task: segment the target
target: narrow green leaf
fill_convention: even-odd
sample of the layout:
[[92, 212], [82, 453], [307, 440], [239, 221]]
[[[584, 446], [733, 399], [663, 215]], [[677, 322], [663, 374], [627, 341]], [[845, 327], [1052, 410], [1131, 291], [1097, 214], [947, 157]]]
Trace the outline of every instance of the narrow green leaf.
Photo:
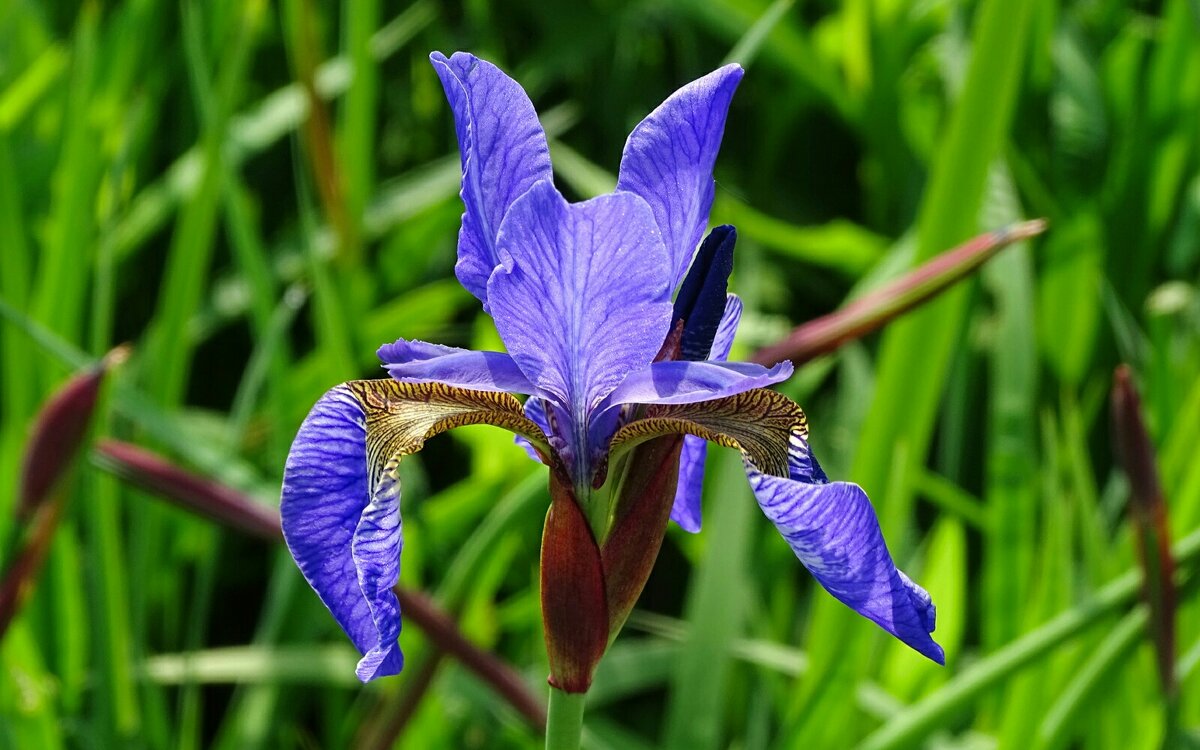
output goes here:
[[[1089, 599], [1025, 634], [1013, 642], [964, 669], [952, 680], [902, 712], [866, 739], [861, 746], [865, 750], [880, 750], [913, 747], [968, 709], [981, 695], [1094, 625], [1102, 622], [1105, 616], [1126, 605], [1135, 597], [1140, 581], [1140, 571], [1130, 570], [1097, 590]], [[1200, 552], [1200, 531], [1194, 531], [1174, 546], [1174, 553], [1181, 567], [1191, 564]]]
[[709, 485], [716, 490], [709, 495], [707, 528], [709, 552], [699, 565], [690, 590], [686, 612], [688, 621], [694, 623], [683, 649], [671, 683], [663, 747], [696, 750], [718, 747], [720, 743], [725, 691], [732, 660], [731, 645], [744, 626], [742, 615], [748, 594], [747, 565], [753, 533], [751, 522], [756, 514], [756, 506], [750, 495], [742, 465], [731, 452], [723, 452], [711, 465], [713, 477]]

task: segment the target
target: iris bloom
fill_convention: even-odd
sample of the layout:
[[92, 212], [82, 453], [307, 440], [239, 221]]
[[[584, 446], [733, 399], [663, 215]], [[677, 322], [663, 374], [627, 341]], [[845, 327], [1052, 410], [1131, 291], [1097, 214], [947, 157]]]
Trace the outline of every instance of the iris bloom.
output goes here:
[[[855, 484], [829, 481], [809, 449], [805, 416], [798, 405], [766, 388], [791, 376], [790, 362], [771, 367], [726, 361], [742, 309], [738, 297], [725, 293], [736, 235], [731, 227], [716, 227], [701, 244], [714, 194], [713, 168], [732, 96], [744, 72], [737, 64], [723, 67], [679, 89], [635, 128], [626, 142], [615, 192], [572, 204], [554, 186], [546, 139], [526, 92], [498, 68], [467, 53], [430, 55], [453, 112], [462, 159], [464, 212], [458, 243], [457, 277], [492, 317], [507, 352], [475, 351], [401, 339], [378, 350], [391, 379], [352, 381], [333, 388], [318, 401], [299, 430], [285, 468], [281, 510], [286, 541], [303, 574], [363, 655], [356, 673], [364, 681], [401, 671], [400, 614], [394, 593], [402, 544], [398, 463], [434, 435], [461, 425], [485, 423], [509, 429], [532, 456], [550, 466], [553, 504], [543, 543], [543, 601], [554, 682], [557, 651], [599, 646], [570, 682], [579, 691], [642, 588], [668, 516], [692, 533], [700, 528], [700, 497], [706, 440], [740, 450], [754, 496], [801, 562], [829, 593], [927, 657], [942, 663], [943, 651], [931, 638], [935, 609], [928, 594], [894, 567], [867, 495]], [[590, 607], [600, 612], [600, 625], [574, 621]], [[556, 627], [566, 647], [553, 645]]]

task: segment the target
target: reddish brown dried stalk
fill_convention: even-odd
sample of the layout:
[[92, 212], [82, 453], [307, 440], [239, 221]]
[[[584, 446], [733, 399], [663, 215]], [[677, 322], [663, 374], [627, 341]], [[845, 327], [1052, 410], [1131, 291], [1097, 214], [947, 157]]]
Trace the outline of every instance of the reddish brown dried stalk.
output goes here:
[[1156, 464], [1154, 447], [1144, 424], [1140, 400], [1129, 366], [1122, 364], [1115, 369], [1111, 398], [1116, 454], [1129, 480], [1131, 495], [1130, 514], [1136, 533], [1138, 553], [1143, 573], [1143, 596], [1150, 610], [1150, 630], [1156, 653], [1161, 686], [1167, 699], [1173, 702], [1178, 689], [1175, 671], [1175, 616], [1177, 601], [1175, 585], [1175, 565], [1171, 550], [1167, 509]]
[[941, 254], [904, 276], [849, 303], [836, 312], [814, 319], [797, 327], [785, 339], [759, 350], [750, 360], [766, 365], [773, 365], [784, 360], [800, 365], [874, 331], [939, 294], [977, 269], [1002, 249], [1015, 242], [1030, 238], [1046, 230], [1046, 220], [1037, 219], [981, 235], [953, 249]]

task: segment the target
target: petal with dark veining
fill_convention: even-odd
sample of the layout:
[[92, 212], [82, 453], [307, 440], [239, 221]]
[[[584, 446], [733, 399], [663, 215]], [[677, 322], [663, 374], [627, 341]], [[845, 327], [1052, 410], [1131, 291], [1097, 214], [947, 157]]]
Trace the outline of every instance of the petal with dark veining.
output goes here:
[[637, 193], [650, 204], [672, 261], [671, 287], [675, 287], [682, 278], [706, 226], [714, 195], [713, 167], [720, 147], [730, 103], [744, 72], [740, 66], [732, 63], [684, 86], [670, 96], [631, 132], [624, 150], [616, 189]]
[[463, 175], [461, 195], [465, 209], [460, 230], [456, 274], [462, 284], [488, 308], [486, 282], [497, 264], [496, 236], [505, 213], [515, 200], [539, 180], [552, 178], [547, 142], [533, 105], [520, 85], [495, 66], [470, 54], [457, 52], [448, 58], [435, 51], [430, 59], [440, 79], [453, 112], [460, 149]]

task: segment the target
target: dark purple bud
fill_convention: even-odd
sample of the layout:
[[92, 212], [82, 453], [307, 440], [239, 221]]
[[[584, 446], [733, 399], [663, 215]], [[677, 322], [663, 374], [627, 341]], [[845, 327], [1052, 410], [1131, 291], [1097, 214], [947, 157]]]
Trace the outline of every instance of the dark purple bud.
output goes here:
[[124, 361], [128, 357], [129, 347], [123, 346], [114, 349], [93, 367], [73, 377], [46, 402], [36, 419], [23, 462], [17, 511], [18, 518], [25, 519], [49, 496], [72, 462], [86, 434], [104, 377], [108, 369]]
[[781, 341], [763, 348], [750, 360], [767, 366], [789, 359], [797, 366], [879, 329], [896, 318], [933, 298], [980, 267], [1004, 247], [1039, 234], [1046, 229], [1047, 223], [1039, 218], [979, 236], [934, 258], [901, 278], [846, 305], [838, 311], [812, 320], [795, 328], [791, 334]]
[[701, 244], [694, 261], [679, 290], [673, 309], [673, 321], [684, 321], [679, 359], [693, 361], [707, 360], [726, 305], [728, 279], [733, 269], [733, 253], [736, 240], [736, 231], [732, 226], [723, 225], [714, 228]]
[[1131, 494], [1130, 508], [1143, 575], [1143, 595], [1149, 608], [1151, 636], [1155, 647], [1161, 685], [1165, 695], [1173, 699], [1177, 692], [1175, 672], [1175, 616], [1177, 597], [1174, 578], [1175, 566], [1171, 550], [1167, 509], [1157, 469], [1154, 447], [1144, 424], [1140, 400], [1129, 366], [1122, 364], [1115, 369], [1111, 400], [1115, 447], [1118, 459], [1128, 478]]
[[37, 416], [23, 461], [16, 512], [20, 525], [14, 553], [0, 579], [0, 638], [4, 634], [32, 591], [58, 525], [65, 501], [55, 490], [69, 469], [87, 433], [106, 371], [128, 358], [128, 346], [113, 350], [88, 371], [74, 376], [47, 401]]
[[605, 581], [600, 552], [588, 521], [575, 498], [570, 482], [559, 468], [551, 469], [550, 492], [552, 501], [544, 527], [541, 552], [541, 592], [544, 632], [550, 667], [549, 684], [567, 693], [585, 693], [590, 686], [594, 671], [608, 645], [609, 621], [606, 600]]

